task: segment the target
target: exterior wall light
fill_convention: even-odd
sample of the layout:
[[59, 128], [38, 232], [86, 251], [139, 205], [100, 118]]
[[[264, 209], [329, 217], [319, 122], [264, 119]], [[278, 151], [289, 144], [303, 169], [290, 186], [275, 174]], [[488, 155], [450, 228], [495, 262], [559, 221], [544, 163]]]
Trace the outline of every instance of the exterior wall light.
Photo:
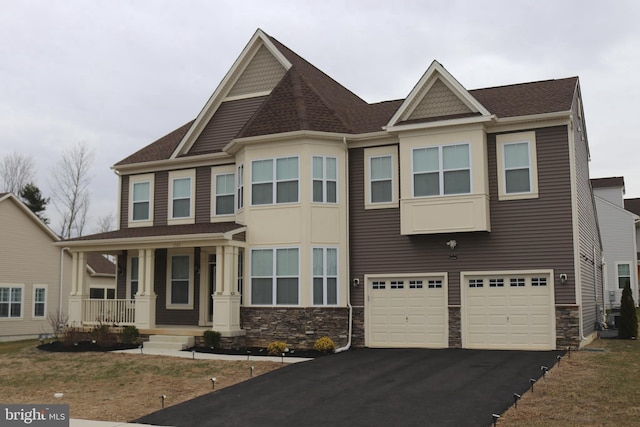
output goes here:
[[565, 285], [568, 279], [568, 278], [567, 274], [560, 274], [559, 278], [560, 282], [560, 284]]

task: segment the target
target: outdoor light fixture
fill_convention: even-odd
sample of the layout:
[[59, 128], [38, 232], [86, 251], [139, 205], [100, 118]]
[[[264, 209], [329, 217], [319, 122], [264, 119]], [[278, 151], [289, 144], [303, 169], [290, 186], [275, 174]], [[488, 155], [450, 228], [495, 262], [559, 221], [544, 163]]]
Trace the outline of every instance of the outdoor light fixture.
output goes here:
[[250, 377], [252, 378], [253, 376], [254, 366], [250, 366], [249, 369], [250, 367]]
[[215, 389], [216, 377], [212, 377], [210, 380], [212, 384], [212, 389]]
[[560, 361], [561, 363], [562, 356], [558, 355], [557, 355], [556, 359], [557, 359], [558, 366], [560, 366]]
[[537, 380], [532, 378], [529, 380], [531, 385], [531, 390], [533, 394], [534, 391], [534, 385], [536, 381]]
[[62, 398], [64, 395], [64, 393], [59, 392], [55, 392], [57, 393], [54, 393], [54, 397], [58, 399]]
[[543, 374], [543, 379], [544, 379], [549, 370], [550, 369], [546, 366], [541, 366], [540, 369], [542, 370]]
[[360, 282], [359, 278], [354, 278], [353, 281], [353, 286], [355, 287], [359, 286]]
[[140, 353], [143, 354], [143, 345], [141, 344], [139, 345]]
[[457, 245], [457, 241], [452, 239], [452, 240], [447, 241], [446, 244], [451, 250], [455, 249]]
[[195, 349], [192, 349], [192, 360], [195, 360]]
[[247, 350], [247, 361], [249, 361], [251, 355], [251, 351], [249, 350]]
[[513, 394], [514, 400], [514, 405], [516, 409], [517, 407], [517, 403], [518, 401], [521, 397], [521, 395], [517, 393], [515, 393]]
[[560, 284], [565, 285], [568, 279], [568, 278], [567, 274], [560, 274], [559, 276]]
[[497, 424], [498, 419], [500, 419], [500, 415], [496, 414], [492, 414], [492, 418], [493, 426], [495, 427]]
[[164, 410], [165, 404], [166, 394], [165, 396], [164, 394], [160, 396], [161, 400], [162, 407]]

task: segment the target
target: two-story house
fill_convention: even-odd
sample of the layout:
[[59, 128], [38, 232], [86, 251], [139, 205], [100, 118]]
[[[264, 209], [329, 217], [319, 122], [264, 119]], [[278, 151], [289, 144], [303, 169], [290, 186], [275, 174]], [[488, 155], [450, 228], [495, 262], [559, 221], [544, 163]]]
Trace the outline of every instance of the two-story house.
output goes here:
[[623, 177], [608, 177], [604, 178], [590, 179], [594, 193], [599, 226], [602, 237], [605, 263], [604, 274], [605, 308], [609, 310], [616, 310], [620, 308], [622, 292], [626, 284], [630, 285], [634, 301], [638, 301], [637, 251], [636, 246], [636, 224], [640, 219], [637, 215], [625, 209], [624, 195], [625, 189]]
[[[320, 336], [329, 335], [339, 346], [500, 348], [545, 349], [583, 344], [594, 336], [603, 306], [601, 248], [588, 172], [588, 145], [577, 77], [467, 91], [440, 63], [434, 61], [406, 99], [369, 104], [267, 34], [258, 30], [195, 119], [113, 165], [119, 180], [119, 230], [65, 241], [74, 253], [74, 265], [81, 265], [89, 252], [109, 253], [118, 256], [117, 300], [119, 321], [152, 333], [180, 327], [199, 334], [198, 327], [214, 328], [227, 338], [248, 345], [263, 345], [279, 338], [294, 347], [309, 346]], [[83, 323], [88, 290], [83, 272], [76, 267], [69, 305], [71, 319]]]

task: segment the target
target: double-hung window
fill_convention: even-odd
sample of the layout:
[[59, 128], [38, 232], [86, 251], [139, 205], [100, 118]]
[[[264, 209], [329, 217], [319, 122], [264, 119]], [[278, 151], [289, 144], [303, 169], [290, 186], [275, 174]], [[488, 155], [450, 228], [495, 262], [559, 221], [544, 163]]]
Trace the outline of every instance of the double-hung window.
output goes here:
[[299, 198], [298, 192], [299, 180], [299, 176], [298, 157], [285, 157], [287, 158], [270, 159], [253, 161], [251, 174], [252, 190], [252, 205], [294, 203], [298, 202]]
[[338, 265], [337, 248], [313, 248], [313, 276], [312, 280], [313, 286], [313, 305], [335, 305], [339, 302], [337, 301], [338, 287]]
[[22, 318], [22, 311], [23, 291], [22, 287], [6, 286], [0, 286], [0, 318]]
[[234, 213], [235, 173], [228, 173], [226, 174], [220, 174], [215, 176], [215, 215], [233, 215]]
[[627, 284], [630, 284], [631, 280], [631, 273], [630, 264], [617, 264], [617, 273], [618, 289], [624, 289]]
[[471, 178], [470, 145], [465, 143], [452, 145], [416, 148], [412, 151], [413, 185], [413, 196], [418, 197], [463, 194], [471, 193]]
[[282, 249], [253, 249], [251, 255], [251, 303], [255, 305], [299, 305], [299, 250], [295, 248], [284, 248]]
[[191, 292], [191, 256], [184, 254], [177, 254], [175, 255], [171, 255], [169, 261], [169, 289], [168, 302], [170, 306], [178, 306], [173, 308], [187, 307], [192, 305]]
[[337, 203], [337, 159], [333, 157], [313, 156], [312, 162], [313, 164], [313, 202], [318, 203]]
[[389, 203], [393, 201], [393, 157], [389, 155], [383, 156], [370, 157], [370, 203]]
[[33, 318], [44, 318], [46, 314], [46, 292], [47, 290], [46, 285], [35, 285], [33, 291]]
[[189, 218], [191, 215], [191, 177], [185, 177], [183, 178], [176, 178], [172, 180], [172, 218]]
[[139, 182], [133, 183], [132, 208], [132, 221], [148, 221], [150, 218], [150, 191], [151, 185], [149, 181], [144, 182]]
[[537, 169], [536, 142], [535, 131], [496, 135], [496, 153], [498, 169], [497, 173], [498, 179], [498, 192], [499, 200], [538, 198]]

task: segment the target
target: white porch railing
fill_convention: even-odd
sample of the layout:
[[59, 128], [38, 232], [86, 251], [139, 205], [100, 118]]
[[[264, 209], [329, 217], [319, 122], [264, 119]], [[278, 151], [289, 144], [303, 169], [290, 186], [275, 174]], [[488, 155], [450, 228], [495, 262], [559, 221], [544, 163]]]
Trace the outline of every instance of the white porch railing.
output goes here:
[[135, 324], [135, 300], [131, 299], [85, 299], [83, 302], [83, 324], [88, 325], [93, 325], [102, 324], [123, 326]]

